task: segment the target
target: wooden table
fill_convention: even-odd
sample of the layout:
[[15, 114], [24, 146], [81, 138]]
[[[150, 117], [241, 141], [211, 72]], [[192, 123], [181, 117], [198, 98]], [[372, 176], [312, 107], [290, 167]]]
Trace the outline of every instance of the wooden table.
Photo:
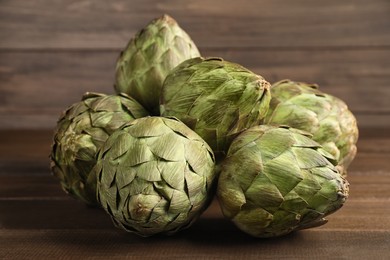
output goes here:
[[329, 223], [322, 227], [297, 232], [283, 237], [271, 239], [257, 239], [247, 236], [237, 229], [221, 215], [217, 201], [213, 203], [196, 224], [189, 229], [172, 236], [159, 236], [148, 238], [142, 238], [115, 228], [107, 214], [100, 209], [88, 207], [68, 197], [61, 189], [57, 180], [50, 175], [47, 156], [50, 150], [51, 131], [0, 131], [0, 259], [31, 259], [82, 258], [115, 259], [128, 258], [151, 259], [260, 259], [274, 258], [295, 259], [390, 259], [390, 135], [388, 129], [373, 129], [362, 132], [358, 146], [359, 152], [349, 172], [350, 190], [350, 198], [340, 211], [328, 217]]

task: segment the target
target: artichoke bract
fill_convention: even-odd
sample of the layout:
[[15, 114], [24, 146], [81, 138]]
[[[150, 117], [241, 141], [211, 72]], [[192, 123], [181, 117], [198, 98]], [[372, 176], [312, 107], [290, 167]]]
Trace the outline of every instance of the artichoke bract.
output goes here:
[[160, 112], [163, 116], [174, 116], [181, 120], [202, 137], [212, 148], [218, 159], [223, 158], [232, 139], [245, 129], [260, 123], [266, 115], [271, 97], [269, 89], [270, 85], [264, 78], [235, 63], [225, 61], [221, 58], [205, 58], [199, 57], [185, 61], [179, 65], [167, 76], [161, 93]]
[[126, 48], [121, 53], [116, 66], [116, 81], [115, 88], [117, 92], [124, 92], [132, 96], [138, 101], [153, 115], [159, 115], [159, 96], [163, 82], [170, 71], [180, 63], [187, 59], [200, 56], [198, 49], [187, 33], [180, 27], [174, 19], [167, 15], [165, 15], [160, 18], [154, 20], [137, 33], [135, 37], [131, 39]]
[[271, 90], [272, 98], [269, 110], [265, 120], [265, 124], [279, 125], [287, 125], [309, 132], [313, 135], [313, 139], [319, 143], [339, 161], [338, 166], [341, 173], [346, 176], [348, 167], [354, 158], [357, 152], [356, 143], [358, 139], [358, 129], [356, 119], [345, 103], [338, 98], [320, 91], [317, 85], [287, 80], [282, 80], [272, 85]]
[[101, 205], [111, 216], [117, 226], [129, 232], [135, 233], [141, 236], [149, 236], [157, 234], [172, 234], [191, 225], [207, 207], [214, 194], [215, 188], [213, 184], [216, 179], [214, 155], [210, 147], [194, 132], [181, 122], [174, 118], [152, 117], [146, 117], [133, 121], [111, 135], [101, 149], [98, 156], [98, 162], [93, 171], [98, 178], [97, 193], [98, 199]]
[[318, 226], [326, 223], [325, 216], [334, 212], [342, 206], [348, 195], [348, 183], [338, 172], [332, 163], [333, 159], [320, 145], [308, 137], [305, 132], [287, 127], [277, 127], [262, 125], [248, 129], [236, 138], [231, 144], [226, 159], [222, 162], [221, 171], [218, 182], [217, 195], [224, 215], [231, 220], [241, 230], [255, 237], [271, 237], [284, 235], [296, 230]]
[[118, 95], [108, 95], [96, 93], [86, 93], [83, 97], [81, 102], [76, 103], [66, 109], [58, 121], [54, 136], [54, 141], [50, 157], [51, 161], [51, 168], [53, 175], [60, 179], [61, 185], [65, 192], [77, 199], [83, 201], [88, 204], [97, 205], [96, 196], [96, 178], [89, 173], [96, 163], [96, 156], [98, 150], [106, 140], [110, 134], [123, 125], [137, 118], [142, 117], [147, 115], [147, 111], [136, 101], [130, 97], [124, 94]]

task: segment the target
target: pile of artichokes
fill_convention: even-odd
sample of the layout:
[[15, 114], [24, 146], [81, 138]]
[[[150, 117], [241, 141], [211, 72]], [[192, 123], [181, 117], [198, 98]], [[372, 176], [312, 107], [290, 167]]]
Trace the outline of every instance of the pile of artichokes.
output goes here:
[[165, 15], [152, 21], [132, 38], [119, 57], [116, 68], [115, 94], [86, 93], [81, 101], [70, 106], [58, 120], [50, 157], [52, 173], [58, 178], [64, 191], [73, 197], [90, 205], [101, 207], [109, 214], [116, 226], [139, 235], [173, 234], [192, 225], [207, 208], [216, 195], [224, 216], [232, 221], [240, 230], [256, 237], [272, 237], [284, 235], [296, 230], [319, 226], [327, 222], [326, 216], [338, 210], [345, 202], [348, 196], [347, 168], [355, 157], [358, 134], [356, 119], [342, 100], [320, 91], [317, 85], [285, 80], [270, 84], [261, 76], [238, 64], [216, 57], [202, 57], [193, 41], [174, 19]]

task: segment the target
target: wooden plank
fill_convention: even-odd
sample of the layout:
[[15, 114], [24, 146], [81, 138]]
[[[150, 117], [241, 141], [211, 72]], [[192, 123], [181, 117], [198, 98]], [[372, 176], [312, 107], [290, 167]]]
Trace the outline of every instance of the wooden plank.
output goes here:
[[16, 131], [9, 130], [11, 131], [0, 131], [0, 175], [24, 175], [29, 174], [36, 175], [49, 174], [49, 164], [50, 166], [49, 156], [51, 149], [53, 130], [42, 131], [32, 130], [20, 130]]
[[12, 200], [23, 199], [31, 200], [34, 199], [51, 199], [56, 200], [61, 199], [69, 199], [68, 195], [61, 189], [59, 180], [56, 177], [52, 176], [47, 172], [44, 176], [42, 171], [41, 173], [43, 175], [35, 175], [31, 174], [27, 175], [26, 174], [22, 175], [13, 174], [5, 175], [0, 175], [0, 199], [14, 199]]
[[8, 161], [6, 160], [0, 160], [0, 175], [15, 175], [20, 176], [31, 175], [35, 176], [40, 175], [48, 175], [50, 174], [49, 165], [50, 165], [49, 161], [46, 156], [45, 157], [38, 160], [34, 161], [28, 159], [24, 160], [21, 160], [17, 158], [13, 160]]
[[390, 155], [388, 153], [384, 154], [376, 153], [368, 153], [358, 152], [354, 160], [348, 169], [348, 175], [357, 174], [361, 174], [366, 172], [370, 173], [374, 173], [381, 174], [389, 176], [390, 172], [390, 167], [389, 163], [390, 159]]
[[359, 152], [370, 153], [389, 153], [390, 151], [390, 138], [385, 138], [369, 139], [361, 137], [358, 141], [357, 146], [359, 150]]
[[80, 52], [15, 52], [17, 53], [0, 52], [0, 58], [1, 102], [0, 114], [11, 113], [15, 116], [14, 112], [21, 110], [23, 114], [29, 116], [39, 114], [54, 114], [57, 119], [63, 110], [74, 102], [80, 101], [82, 95], [88, 91], [113, 93], [113, 82], [117, 52], [102, 53], [98, 52]]
[[380, 128], [385, 129], [389, 127], [390, 117], [387, 113], [380, 113], [376, 114], [374, 113], [362, 114], [354, 112], [358, 122], [358, 126], [361, 128]]
[[113, 229], [115, 228], [108, 214], [103, 209], [99, 208], [88, 207], [84, 203], [75, 200], [69, 197], [61, 197], [41, 198], [28, 197], [22, 198], [4, 198], [0, 199], [0, 212], [2, 212], [0, 216], [0, 229]]
[[32, 162], [43, 159], [47, 161], [50, 151], [52, 142], [52, 138], [54, 134], [54, 130], [48, 130], [44, 131], [38, 130], [10, 130], [6, 131], [0, 131], [0, 144], [1, 142], [0, 151], [1, 159], [5, 161], [8, 160], [31, 161]]
[[360, 128], [359, 132], [360, 140], [361, 141], [367, 141], [367, 144], [370, 144], [372, 140], [373, 141], [380, 139], [381, 141], [386, 142], [385, 140], [390, 138], [390, 134], [389, 129], [381, 128], [369, 127], [371, 128]]
[[[88, 91], [108, 93], [113, 93], [115, 66], [118, 51], [101, 51], [27, 52], [20, 52], [0, 52], [0, 119], [2, 123], [0, 129], [19, 128], [52, 128], [61, 112], [71, 104], [80, 100], [82, 94]], [[261, 50], [233, 51], [229, 50], [208, 50], [203, 53], [207, 56], [221, 56], [227, 60], [239, 63], [262, 75], [271, 82], [286, 78], [298, 81], [317, 82], [323, 91], [342, 98], [355, 114], [361, 127], [390, 127], [390, 89], [388, 85], [390, 78], [390, 71], [385, 68], [390, 67], [390, 50], [350, 50], [328, 51], [299, 50], [289, 51]]]
[[[321, 227], [321, 229], [334, 230], [372, 230], [381, 231], [390, 230], [390, 220], [389, 216], [390, 210], [390, 200], [386, 199], [382, 200], [365, 198], [356, 200], [352, 197], [351, 197], [340, 210], [333, 214], [325, 218], [328, 219], [328, 223]], [[387, 185], [388, 190], [390, 185]]]
[[[366, 200], [388, 200], [390, 197], [390, 173], [384, 174], [376, 172], [367, 172], [361, 173], [355, 172], [351, 172], [347, 178], [350, 184], [349, 200], [363, 201]], [[365, 202], [361, 204], [366, 204]]]
[[389, 254], [390, 232], [344, 231], [321, 232], [317, 231], [302, 231], [288, 236], [272, 239], [257, 239], [242, 235], [231, 229], [220, 229], [220, 226], [212, 226], [213, 223], [201, 223], [199, 229], [192, 229], [176, 235], [167, 237], [140, 238], [133, 235], [128, 235], [112, 230], [0, 230], [0, 259], [83, 259], [87, 258], [100, 259], [121, 259], [125, 258], [138, 259], [187, 259], [256, 259], [260, 258], [265, 259], [376, 259], [383, 260], [388, 259]]
[[83, 48], [87, 49], [106, 48], [122, 48], [132, 36], [152, 19], [166, 13], [172, 14], [200, 47], [270, 47], [343, 46], [389, 46], [390, 42], [388, 13], [390, 9], [390, 3], [386, 0], [349, 0], [343, 1], [331, 0], [324, 2], [306, 0], [292, 1], [277, 0], [253, 1], [247, 0], [239, 1], [227, 1], [219, 0], [211, 2], [206, 0], [186, 2], [177, 0], [166, 2], [155, 0], [143, 0], [106, 2], [102, 0], [76, 2], [68, 0], [51, 1], [41, 0], [30, 2], [19, 0], [3, 0], [0, 9], [0, 35], [4, 36], [0, 42], [0, 48], [45, 48]]
[[[225, 254], [233, 259], [239, 256], [248, 259], [261, 255], [265, 257], [274, 257], [303, 258], [309, 254], [309, 259], [318, 258], [328, 259], [330, 254], [354, 258], [359, 255], [365, 258], [367, 253], [377, 259], [385, 259], [390, 240], [390, 220], [389, 179], [375, 175], [370, 177], [368, 173], [364, 176], [351, 176], [351, 197], [342, 209], [328, 217], [329, 223], [319, 228], [300, 231], [284, 237], [273, 239], [254, 239], [244, 234], [222, 216], [216, 200], [211, 206], [191, 228], [170, 237], [160, 236], [145, 239], [114, 228], [107, 214], [100, 209], [87, 207], [81, 203], [66, 197], [37, 197], [33, 194], [22, 197], [12, 197], [13, 191], [0, 201], [0, 258], [34, 258], [57, 257], [82, 258], [87, 257], [117, 258], [133, 256], [138, 257], [153, 256], [155, 252], [157, 260], [160, 251], [169, 259], [185, 254], [196, 259], [216, 254], [226, 260]], [[374, 195], [369, 195], [379, 188], [385, 192]], [[41, 188], [52, 186], [50, 181]], [[0, 179], [1, 185], [8, 185]], [[153, 252], [146, 249], [152, 246]], [[27, 178], [22, 186], [28, 183]], [[35, 186], [37, 182], [30, 182]], [[129, 251], [129, 244], [133, 248]], [[358, 255], [353, 255], [359, 250]]]

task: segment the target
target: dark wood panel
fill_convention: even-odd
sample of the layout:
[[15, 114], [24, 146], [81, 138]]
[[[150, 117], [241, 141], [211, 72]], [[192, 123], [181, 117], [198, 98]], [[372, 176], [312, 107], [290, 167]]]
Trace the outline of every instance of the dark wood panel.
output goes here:
[[0, 175], [5, 175], [9, 174], [16, 175], [44, 175], [49, 174], [49, 155], [51, 150], [52, 138], [54, 130], [41, 131], [35, 130], [11, 130], [7, 131], [0, 131]]
[[277, 0], [209, 1], [205, 0], [193, 1], [173, 1], [143, 0], [106, 2], [101, 0], [97, 1], [78, 1], [62, 0], [53, 2], [46, 0], [31, 1], [15, 0], [3, 0], [0, 9], [0, 33], [3, 37], [0, 42], [0, 48], [85, 48], [89, 49], [104, 48], [123, 48], [128, 39], [152, 19], [166, 13], [176, 18], [184, 29], [190, 34], [200, 47], [280, 47], [311, 46], [390, 46], [390, 37], [388, 33], [390, 5], [388, 0], [373, 0], [319, 1], [301, 0], [295, 1]]
[[212, 221], [199, 223], [198, 227], [170, 237], [140, 238], [133, 235], [128, 235], [112, 230], [4, 230], [0, 230], [0, 258], [7, 259], [37, 259], [70, 258], [83, 259], [87, 258], [100, 259], [123, 259], [127, 258], [136, 259], [170, 259], [221, 259], [338, 259], [388, 259], [390, 238], [390, 232], [344, 231], [319, 232], [315, 231], [301, 231], [288, 236], [274, 239], [255, 239], [238, 233], [230, 228], [222, 229]]
[[389, 126], [390, 121], [390, 117], [388, 113], [376, 113], [358, 114], [354, 112], [357, 118], [358, 122], [358, 126], [362, 128], [378, 128], [387, 129]]
[[[114, 52], [87, 52], [79, 51], [77, 52], [15, 52], [17, 53], [0, 52], [0, 70], [1, 89], [0, 102], [1, 106], [0, 111], [13, 113], [15, 111], [21, 110], [22, 114], [29, 115], [54, 113], [59, 115], [61, 111], [74, 102], [79, 101], [85, 92], [90, 91], [109, 93], [114, 93], [113, 82], [115, 70], [115, 64], [118, 53]], [[57, 109], [61, 106], [61, 110]]]
[[[390, 220], [389, 216], [390, 212], [390, 203], [387, 197], [382, 200], [365, 198], [361, 200], [355, 200], [352, 196], [339, 211], [327, 217], [328, 223], [321, 227], [321, 229], [334, 230], [373, 230], [382, 231], [390, 229]], [[387, 185], [388, 190], [390, 187], [390, 185]]]
[[384, 175], [389, 176], [390, 172], [390, 167], [389, 163], [390, 159], [390, 155], [387, 153], [383, 154], [379, 153], [365, 153], [359, 150], [354, 160], [348, 169], [348, 174], [361, 174], [366, 172], [371, 173], [383, 174]]
[[0, 157], [2, 161], [12, 160], [21, 162], [23, 161], [32, 162], [36, 162], [40, 160], [48, 160], [49, 155], [51, 147], [52, 139], [55, 130], [48, 130], [44, 131], [38, 130], [9, 130], [7, 131], [0, 131]]
[[[86, 258], [109, 259], [165, 259], [183, 258], [194, 259], [268, 259], [327, 259], [331, 258], [352, 259], [387, 259], [389, 255], [390, 233], [390, 170], [389, 161], [390, 151], [386, 146], [389, 139], [387, 129], [363, 129], [361, 133], [360, 150], [349, 174], [350, 188], [350, 197], [342, 209], [328, 217], [329, 222], [322, 227], [296, 232], [283, 237], [271, 239], [257, 239], [247, 236], [222, 216], [218, 203], [215, 199], [210, 207], [192, 227], [173, 236], [159, 236], [148, 238], [142, 238], [125, 232], [114, 227], [108, 215], [101, 209], [88, 207], [63, 193], [56, 179], [49, 175], [48, 168], [41, 169], [40, 175], [34, 175], [27, 166], [20, 173], [25, 175], [15, 175], [12, 166], [12, 162], [16, 165], [38, 166], [48, 158], [44, 156], [50, 143], [51, 131], [0, 131], [0, 168], [9, 161], [9, 167], [5, 175], [0, 174], [0, 259], [42, 259], [65, 258], [82, 259]], [[384, 148], [378, 147], [382, 143]]]
[[[62, 110], [71, 104], [80, 100], [82, 94], [87, 91], [113, 93], [115, 64], [118, 53], [114, 51], [77, 51], [49, 52], [0, 52], [0, 111], [1, 129], [12, 128], [52, 128]], [[277, 51], [273, 50], [205, 50], [205, 56], [221, 56], [227, 60], [239, 63], [262, 75], [271, 82], [287, 78], [298, 81], [316, 82], [320, 85], [322, 90], [345, 100], [357, 117], [360, 127], [390, 127], [390, 89], [388, 85], [390, 78], [390, 71], [386, 68], [390, 67], [390, 50], [340, 50], [336, 51], [314, 50]]]
[[0, 228], [5, 229], [108, 229], [113, 229], [115, 228], [108, 214], [102, 209], [97, 207], [95, 208], [89, 207], [84, 204], [69, 197], [47, 198], [48, 199], [38, 198], [34, 198], [31, 196], [27, 198], [4, 198], [0, 199]]
[[390, 151], [390, 139], [388, 138], [377, 138], [373, 139], [365, 138], [364, 136], [360, 136], [360, 138], [358, 141], [358, 145], [357, 143], [360, 152], [369, 153], [389, 153]]
[[18, 175], [11, 171], [6, 175], [0, 175], [0, 200], [19, 200], [27, 199], [26, 200], [38, 199], [51, 200], [67, 199], [70, 197], [61, 189], [59, 180], [47, 172], [42, 172], [41, 170], [41, 175], [30, 174]]

